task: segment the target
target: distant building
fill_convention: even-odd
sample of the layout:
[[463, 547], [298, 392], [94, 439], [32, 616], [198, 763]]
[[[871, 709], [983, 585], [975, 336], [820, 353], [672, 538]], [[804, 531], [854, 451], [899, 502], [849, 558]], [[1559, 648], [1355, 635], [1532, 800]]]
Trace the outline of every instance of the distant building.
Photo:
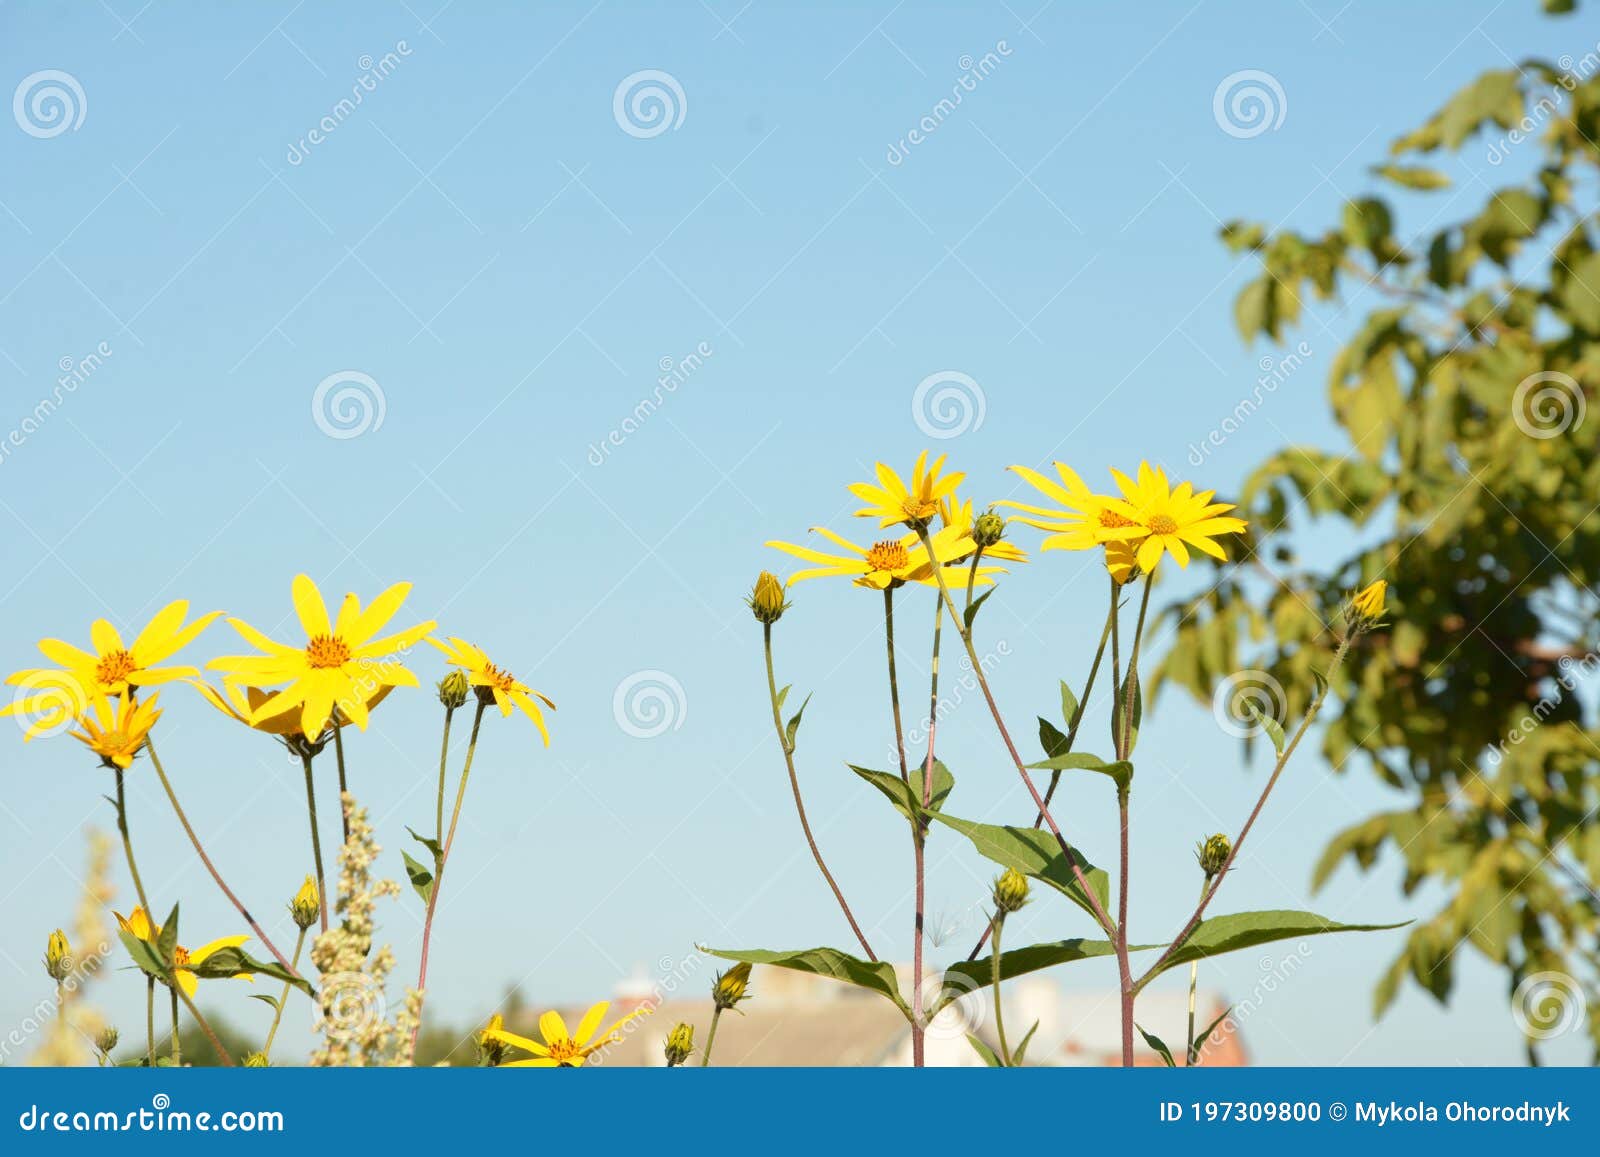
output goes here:
[[[751, 982], [752, 999], [721, 1016], [712, 1065], [735, 1067], [908, 1066], [911, 1062], [911, 1033], [903, 1016], [880, 996], [835, 981], [779, 968], [757, 967]], [[1120, 1063], [1120, 1012], [1115, 992], [1068, 992], [1046, 977], [1034, 975], [1007, 984], [1004, 1009], [1007, 1040], [1014, 1050], [1036, 1020], [1040, 1025], [1026, 1052], [1029, 1066], [1115, 1065]], [[659, 999], [647, 981], [635, 977], [617, 986], [611, 1017], [641, 1005], [654, 1005], [654, 1014], [630, 1023], [623, 1038], [590, 1061], [615, 1066], [662, 1066], [665, 1035], [681, 1020], [695, 1025], [697, 1048], [703, 1048], [712, 1013], [710, 1000]], [[968, 1041], [969, 1032], [994, 1049], [997, 1041], [989, 989], [980, 989], [964, 996], [941, 1013], [926, 1033], [926, 1061], [935, 1067], [982, 1067], [984, 1063]], [[1187, 992], [1141, 994], [1137, 1010], [1139, 1023], [1168, 1044], [1181, 1066], [1187, 1018]], [[1201, 1063], [1213, 1067], [1247, 1065], [1247, 1053], [1236, 1029], [1224, 1022], [1202, 1049]], [[1215, 992], [1200, 991], [1197, 1001], [1197, 1027], [1209, 1025], [1227, 1006]], [[1161, 1059], [1139, 1039], [1135, 1063], [1159, 1066]], [[575, 1024], [583, 1009], [561, 1009], [569, 1024]], [[534, 1017], [512, 1029], [536, 1035]]]

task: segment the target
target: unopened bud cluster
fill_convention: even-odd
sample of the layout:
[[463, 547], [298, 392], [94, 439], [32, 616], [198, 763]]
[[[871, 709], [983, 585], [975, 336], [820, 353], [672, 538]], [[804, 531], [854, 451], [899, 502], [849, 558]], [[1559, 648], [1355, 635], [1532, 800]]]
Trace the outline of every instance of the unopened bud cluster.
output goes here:
[[674, 1067], [684, 1064], [693, 1051], [693, 1042], [694, 1031], [693, 1026], [687, 1023], [680, 1022], [670, 1031], [664, 1046], [664, 1053], [667, 1066]]

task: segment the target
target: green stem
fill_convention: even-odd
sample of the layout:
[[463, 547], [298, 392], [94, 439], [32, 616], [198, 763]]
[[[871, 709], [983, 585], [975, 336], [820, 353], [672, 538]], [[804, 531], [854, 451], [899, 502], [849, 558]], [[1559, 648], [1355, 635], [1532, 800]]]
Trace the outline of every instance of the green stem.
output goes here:
[[[1030, 777], [1000, 712], [968, 630], [958, 613], [945, 580], [942, 567], [933, 566], [933, 572], [944, 603], [957, 628], [996, 727], [1022, 781], [1062, 851], [1096, 920], [1108, 934], [1113, 933], [1115, 926], [1086, 878], [1076, 852], [1072, 849]], [[919, 532], [925, 548], [933, 558], [932, 545], [925, 528]]]
[[719, 1005], [714, 1009], [707, 1036], [705, 1047], [702, 1053], [701, 1067], [707, 1067], [713, 1050], [719, 1020], [723, 1010]]
[[[1129, 785], [1121, 784], [1118, 791], [1119, 835], [1119, 882], [1117, 928], [1115, 949], [1119, 972], [1123, 1066], [1132, 1068], [1134, 1061], [1134, 1005], [1135, 995], [1128, 942], [1128, 918], [1131, 877], [1130, 862], [1130, 834]], [[1132, 753], [1134, 705], [1138, 697], [1138, 660], [1152, 586], [1152, 577], [1146, 574], [1121, 703], [1114, 704], [1113, 711], [1121, 711], [1123, 723], [1118, 733], [1117, 758], [1124, 761]]]
[[909, 785], [909, 778], [905, 747], [896, 668], [896, 653], [894, 637], [893, 600], [894, 587], [884, 588], [884, 604], [889, 684], [900, 776], [905, 783]]
[[181, 1066], [181, 1047], [179, 1025], [179, 1010], [178, 991], [176, 987], [170, 989], [172, 1026], [171, 1039], [171, 1056], [174, 1067]]
[[143, 909], [149, 922], [154, 926], [154, 913], [150, 906], [135, 859], [128, 825], [125, 790], [125, 771], [119, 767], [114, 767], [118, 829], [123, 843], [126, 859], [140, 905]]
[[436, 842], [442, 847], [444, 836], [443, 817], [448, 749], [451, 724], [455, 708], [446, 705], [439, 761], [439, 773], [436, 806]]
[[[271, 1049], [282, 1017], [285, 1005], [290, 995], [292, 984], [286, 980], [281, 994], [262, 1050], [263, 1056], [270, 1060]], [[306, 929], [300, 929], [293, 955], [293, 968], [298, 966], [306, 935]]]
[[175, 982], [172, 987], [175, 996], [182, 1000], [183, 1004], [202, 1031], [225, 1067], [235, 1067], [235, 1063], [221, 1043], [219, 1039], [194, 1002]]
[[837, 882], [825, 863], [809, 823], [798, 780], [794, 757], [794, 746], [790, 743], [782, 721], [775, 675], [772, 642], [772, 624], [763, 624], [765, 662], [773, 724], [784, 755], [791, 789], [802, 831], [813, 857], [857, 939], [870, 960], [876, 962], [877, 958], [860, 927]]
[[421, 1004], [425, 996], [426, 980], [432, 929], [444, 872], [457, 829], [478, 741], [482, 720], [491, 699], [480, 696], [475, 711], [467, 749], [449, 826], [438, 856], [435, 875], [429, 895], [424, 926], [417, 986], [418, 996], [418, 1013], [411, 1040], [411, 1049], [414, 1054], [421, 1025]]
[[154, 991], [155, 981], [153, 977], [147, 976], [147, 999], [146, 1018], [147, 1040], [147, 1067], [155, 1068], [154, 1037]]
[[[914, 909], [912, 1031], [913, 1067], [925, 1067], [925, 1026], [923, 1018], [923, 968], [926, 890], [926, 846], [929, 822], [919, 813], [913, 824], [914, 860]], [[923, 812], [930, 811], [939, 704], [938, 698], [943, 612], [942, 602], [936, 597], [930, 668], [930, 703], [928, 719], [928, 744], [924, 763], [920, 804]], [[930, 547], [929, 556], [934, 557]]]
[[[1064, 751], [1072, 751], [1094, 687], [1112, 631], [1118, 608], [1118, 584], [1112, 579], [1110, 607], [1089, 672], [1068, 725]], [[1062, 770], [1053, 770], [1043, 798], [1043, 807], [1037, 811], [1032, 826], [1037, 829], [1043, 826], [1045, 815], [1044, 808], [1048, 808], [1061, 781]], [[969, 954], [968, 961], [975, 961], [987, 943], [992, 929], [986, 925], [979, 940]]]
[[1012, 1067], [1012, 1061], [1007, 1042], [1003, 1020], [1003, 1007], [1001, 997], [1001, 936], [1005, 913], [997, 911], [992, 922], [994, 948], [992, 958], [992, 978], [997, 1037], [1000, 1049], [1000, 1057], [1003, 1067]]
[[[1185, 1051], [1186, 1053], [1186, 1067], [1194, 1067], [1198, 1058], [1198, 1051], [1195, 1039], [1196, 1000], [1198, 973], [1198, 959], [1191, 962], [1187, 1011], [1188, 1019]], [[1210, 884], [1210, 875], [1202, 879], [1201, 896], [1203, 897]]]
[[321, 848], [313, 776], [313, 756], [308, 753], [302, 753], [315, 872], [320, 904], [320, 926], [323, 933], [329, 929], [328, 900], [325, 882], [324, 866]]
[[342, 802], [348, 791], [346, 777], [346, 767], [344, 750], [342, 740], [342, 728], [336, 708], [333, 719], [334, 727], [334, 737], [339, 791], [342, 832], [342, 844], [349, 842], [349, 819]]
[[1199, 903], [1183, 928], [1135, 985], [1135, 992], [1139, 991], [1153, 979], [1165, 963], [1192, 935], [1239, 853], [1245, 839], [1262, 811], [1267, 800], [1295, 751], [1319, 713], [1326, 699], [1334, 677], [1344, 661], [1354, 636], [1353, 631], [1341, 639], [1318, 693], [1300, 724], [1284, 747], [1262, 791], [1223, 864], [1204, 890]]
[[1123, 722], [1117, 747], [1117, 759], [1126, 759], [1131, 752], [1133, 741], [1132, 735], [1134, 706], [1138, 693], [1138, 659], [1152, 586], [1151, 576], [1146, 576], [1136, 626], [1132, 649], [1130, 653], [1127, 678], [1124, 686], [1119, 689], [1123, 701], [1113, 708], [1123, 712]]
[[178, 799], [151, 740], [147, 738], [145, 746], [156, 774], [180, 823], [198, 856], [222, 892], [241, 914], [257, 938], [271, 952], [278, 962], [297, 975], [295, 969], [254, 919], [249, 911], [225, 882], [207, 854]]

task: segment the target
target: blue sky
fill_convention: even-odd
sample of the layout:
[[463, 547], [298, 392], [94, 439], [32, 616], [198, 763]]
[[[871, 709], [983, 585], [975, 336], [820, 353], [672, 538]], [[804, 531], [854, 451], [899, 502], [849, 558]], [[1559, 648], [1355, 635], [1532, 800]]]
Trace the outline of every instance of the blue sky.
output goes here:
[[[1242, 348], [1231, 322], [1232, 296], [1253, 271], [1214, 240], [1219, 222], [1239, 216], [1323, 228], [1398, 134], [1485, 67], [1591, 49], [1577, 23], [1538, 20], [1532, 4], [1214, 3], [1107, 6], [543, 5], [213, 6], [108, 4], [0, 8], [0, 63], [8, 90], [43, 69], [71, 75], [75, 128], [15, 117], [0, 130], [0, 431], [19, 430], [63, 372], [100, 350], [94, 370], [0, 459], [0, 523], [9, 527], [0, 648], [8, 669], [31, 664], [41, 634], [81, 641], [100, 614], [130, 630], [178, 596], [288, 635], [290, 578], [303, 569], [334, 594], [415, 582], [407, 614], [476, 640], [559, 704], [547, 753], [524, 721], [487, 725], [437, 930], [429, 1008], [459, 1022], [485, 1015], [511, 982], [537, 1002], [597, 999], [635, 968], [657, 977], [701, 942], [746, 946], [846, 943], [848, 934], [804, 854], [764, 708], [758, 631], [740, 602], [757, 570], [781, 560], [760, 544], [822, 523], [865, 538], [843, 488], [881, 458], [906, 466], [924, 444], [950, 453], [980, 502], [1011, 493], [1005, 465], [1064, 458], [1093, 480], [1149, 457], [1228, 495], [1257, 459], [1289, 441], [1335, 444], [1323, 384], [1332, 353], [1372, 299], [1321, 309], [1301, 332], [1305, 363], [1195, 471], [1188, 455], [1255, 386], [1266, 348]], [[843, 767], [887, 751], [878, 601], [846, 585], [806, 584], [779, 629], [781, 679], [812, 692], [799, 759], [820, 841], [875, 940], [909, 955], [910, 865], [897, 818]], [[1412, 990], [1374, 1027], [1369, 988], [1400, 943], [1391, 935], [1317, 942], [1292, 980], [1264, 997], [1246, 1032], [1261, 1062], [1518, 1063], [1522, 1054], [1499, 974], [1467, 958], [1449, 1011]], [[3, 743], [1, 1024], [17, 1023], [42, 994], [39, 947], [75, 904], [84, 824], [111, 825], [104, 778], [68, 740]], [[279, 911], [308, 859], [299, 767], [176, 687], [164, 695], [163, 758], [226, 873], [258, 911]], [[1134, 839], [1137, 935], [1174, 930], [1193, 900], [1193, 840], [1239, 823], [1260, 783], [1206, 708], [1165, 697], [1142, 738]], [[1220, 905], [1307, 908], [1350, 920], [1406, 919], [1438, 898], [1400, 898], [1392, 861], [1307, 896], [1310, 867], [1330, 833], [1394, 800], [1357, 770], [1341, 776], [1307, 758], [1284, 781]], [[1014, 575], [981, 620], [988, 650], [1005, 641], [995, 687], [1020, 730], [1082, 674], [1103, 612], [1101, 578], [1075, 558], [1050, 555]], [[404, 824], [430, 824], [439, 711], [427, 693], [397, 694], [350, 746], [353, 788], [372, 808], [395, 876]], [[134, 772], [131, 817], [152, 891], [183, 900], [189, 940], [241, 923], [197, 867], [151, 777]], [[969, 696], [941, 728], [941, 752], [958, 776], [953, 813], [1014, 822], [1028, 811], [981, 704]], [[981, 900], [990, 867], [947, 838], [933, 849], [929, 908], [958, 917]], [[1219, 83], [1243, 69], [1271, 74], [1276, 127], [1225, 132], [1212, 110]], [[674, 725], [645, 739], [617, 725], [613, 696], [637, 672], [666, 674]], [[983, 404], [957, 436], [930, 440], [912, 411], [918, 383], [942, 373]], [[1469, 211], [1497, 176], [1482, 150], [1466, 149], [1455, 192], [1406, 206], [1408, 227]], [[1098, 861], [1112, 859], [1110, 796], [1095, 782], [1064, 790], [1071, 829]], [[645, 69], [672, 77], [673, 128], [616, 115], [618, 85]], [[383, 930], [412, 976], [422, 923], [412, 896], [385, 908]], [[1208, 970], [1205, 982], [1240, 1000], [1259, 988], [1264, 962], [1249, 952]], [[1080, 914], [1041, 901], [1024, 915], [1037, 938], [1087, 933]], [[313, 400], [330, 377], [365, 394], [345, 433]], [[905, 599], [906, 672], [921, 683], [923, 601]], [[623, 423], [690, 354], [696, 361], [641, 424]], [[98, 997], [135, 1024], [138, 985], [122, 980]], [[239, 648], [222, 625], [187, 652], [194, 662]], [[1113, 976], [1091, 967], [1060, 979], [1089, 1001]], [[230, 1019], [250, 1026], [267, 1011], [233, 1000]], [[425, 684], [443, 673], [432, 655], [417, 656]]]

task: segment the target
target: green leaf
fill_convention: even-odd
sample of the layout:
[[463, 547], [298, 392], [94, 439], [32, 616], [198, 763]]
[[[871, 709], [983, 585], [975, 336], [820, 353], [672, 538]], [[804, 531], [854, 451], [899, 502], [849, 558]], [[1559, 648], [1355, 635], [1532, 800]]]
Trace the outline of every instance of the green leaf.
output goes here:
[[[1092, 916], [1095, 908], [1083, 890], [1054, 836], [1039, 829], [984, 824], [937, 813], [932, 818], [955, 829], [971, 841], [980, 854], [1003, 867], [1010, 867], [1057, 890]], [[1108, 908], [1109, 880], [1105, 872], [1092, 866], [1079, 850], [1073, 848], [1080, 866], [1103, 910]]]
[[1070, 729], [1079, 709], [1078, 698], [1063, 679], [1060, 683], [1062, 719]]
[[1272, 942], [1338, 932], [1389, 930], [1405, 926], [1411, 921], [1383, 924], [1343, 924], [1312, 913], [1294, 910], [1269, 910], [1232, 914], [1202, 920], [1190, 937], [1140, 984], [1146, 983], [1156, 975], [1189, 962]]
[[191, 963], [188, 968], [198, 977], [204, 979], [220, 979], [246, 975], [264, 976], [285, 982], [314, 997], [315, 992], [310, 983], [302, 977], [297, 977], [276, 961], [266, 962], [255, 959], [238, 947], [225, 947], [214, 952], [198, 963]]
[[1027, 1049], [1039, 1027], [1040, 1022], [1036, 1020], [1018, 1044], [1012, 1051], [1012, 1063], [1014, 1067], [1022, 1067], [1024, 1063]]
[[1247, 714], [1256, 721], [1269, 736], [1277, 754], [1282, 755], [1286, 741], [1284, 730], [1279, 721], [1265, 711], [1257, 701], [1248, 700], [1243, 704]]
[[155, 951], [164, 965], [175, 960], [178, 938], [179, 916], [179, 905], [175, 903], [168, 917], [161, 927], [155, 946]]
[[785, 744], [788, 750], [793, 752], [795, 744], [795, 737], [802, 720], [803, 714], [812, 696], [808, 695], [800, 707], [787, 724], [785, 734]]
[[1206, 1027], [1195, 1036], [1191, 1044], [1192, 1053], [1198, 1054], [1203, 1044], [1208, 1041], [1217, 1028], [1232, 1012], [1234, 1006], [1229, 1006]]
[[966, 1038], [971, 1046], [984, 1062], [987, 1067], [1003, 1067], [999, 1058], [990, 1047], [974, 1034], [968, 1033]]
[[780, 713], [788, 695], [792, 685], [785, 685], [778, 693], [777, 698], [777, 702]]
[[165, 981], [167, 974], [166, 967], [153, 946], [129, 932], [120, 929], [118, 935], [134, 964], [148, 976]]
[[1172, 1068], [1176, 1066], [1170, 1050], [1166, 1044], [1158, 1037], [1145, 1030], [1136, 1024], [1138, 1030], [1148, 1046], [1155, 1050], [1162, 1058], [1166, 1067]]
[[261, 994], [250, 994], [248, 998], [260, 1001], [270, 1006], [276, 1011], [279, 1007], [279, 1002], [276, 996], [269, 994]]
[[[871, 770], [848, 764], [852, 771], [882, 792], [902, 815], [912, 822], [922, 810], [923, 788], [923, 768], [919, 766], [910, 772], [910, 785], [892, 773]], [[931, 809], [938, 812], [954, 786], [953, 774], [937, 758], [934, 762], [931, 795]]]
[[824, 947], [792, 951], [703, 949], [710, 954], [724, 959], [755, 964], [765, 964], [820, 976], [854, 985], [886, 997], [909, 1019], [910, 1011], [900, 993], [893, 965], [884, 961], [868, 962], [833, 948]]
[[442, 847], [437, 840], [423, 836], [407, 825], [407, 830], [414, 840], [426, 847], [432, 854], [436, 865], [442, 858]]
[[1404, 187], [1417, 190], [1434, 190], [1447, 187], [1451, 184], [1449, 176], [1432, 168], [1387, 164], [1372, 167], [1372, 172]]
[[413, 888], [425, 904], [430, 903], [435, 880], [434, 872], [402, 850], [402, 855], [408, 877]]
[[1039, 740], [1047, 758], [1053, 758], [1067, 754], [1071, 749], [1066, 735], [1047, 720], [1042, 717], [1038, 717], [1039, 729]]
[[1591, 334], [1600, 333], [1600, 253], [1591, 253], [1572, 264], [1570, 275], [1560, 285], [1557, 296], [1569, 317], [1582, 329]]
[[[1002, 981], [1075, 961], [1115, 955], [1115, 947], [1110, 941], [1075, 938], [1053, 942], [1042, 943], [1004, 951], [1000, 960]], [[979, 987], [991, 985], [993, 978], [993, 954], [977, 960], [959, 962], [945, 969], [945, 988], [932, 1003], [927, 1015], [931, 1017], [952, 1001]], [[964, 983], [951, 985], [948, 980], [958, 976]]]
[[1132, 779], [1133, 764], [1127, 760], [1107, 762], [1096, 756], [1085, 753], [1066, 753], [1049, 759], [1026, 765], [1031, 770], [1088, 770], [1107, 775], [1115, 781], [1121, 790], [1126, 791]]
[[973, 623], [981, 607], [998, 588], [997, 586], [992, 586], [980, 596], [973, 601], [970, 606], [966, 607], [963, 614], [964, 624], [969, 635]]

